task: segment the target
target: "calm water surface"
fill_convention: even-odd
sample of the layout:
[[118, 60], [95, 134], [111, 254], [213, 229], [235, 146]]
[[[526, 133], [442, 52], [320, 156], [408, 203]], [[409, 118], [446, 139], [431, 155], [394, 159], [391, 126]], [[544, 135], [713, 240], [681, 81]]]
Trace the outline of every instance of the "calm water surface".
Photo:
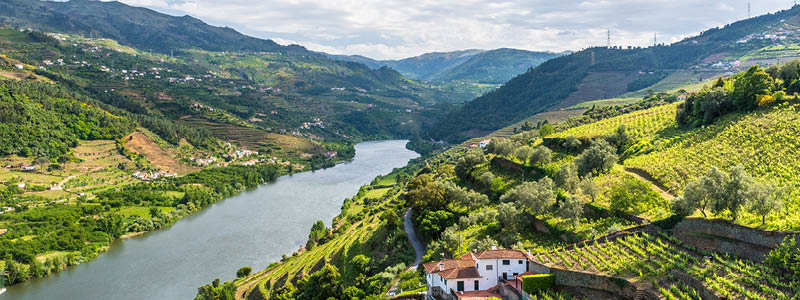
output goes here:
[[329, 225], [332, 218], [338, 215], [343, 199], [357, 193], [359, 187], [371, 181], [375, 176], [389, 173], [394, 168], [405, 166], [409, 160], [419, 155], [404, 148], [406, 141], [362, 142], [356, 146], [356, 156], [352, 162], [324, 170], [281, 177], [277, 181], [224, 200], [178, 222], [169, 228], [127, 240], [114, 242], [110, 250], [92, 261], [42, 279], [35, 280], [9, 287], [7, 292], [0, 296], [0, 300], [15, 299], [35, 300], [54, 299], [112, 299], [116, 300], [161, 299], [193, 299], [199, 286], [209, 283], [216, 277], [224, 281], [234, 279], [237, 268], [251, 265], [255, 271], [263, 269], [270, 263], [279, 260], [283, 254], [290, 254], [305, 242], [310, 228], [316, 220], [323, 220]]

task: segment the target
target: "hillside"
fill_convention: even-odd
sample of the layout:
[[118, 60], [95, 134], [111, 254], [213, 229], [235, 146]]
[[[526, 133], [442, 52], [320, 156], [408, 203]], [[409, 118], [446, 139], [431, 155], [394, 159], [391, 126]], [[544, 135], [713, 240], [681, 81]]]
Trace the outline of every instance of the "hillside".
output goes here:
[[85, 0], [78, 0], [63, 2], [27, 0], [2, 0], [0, 4], [0, 22], [24, 28], [31, 28], [43, 31], [68, 33], [78, 35], [109, 38], [132, 47], [168, 54], [173, 51], [177, 52], [185, 49], [196, 48], [211, 51], [263, 51], [286, 52], [292, 51], [307, 52], [300, 47], [283, 47], [270, 40], [265, 40], [242, 35], [233, 29], [212, 26], [190, 16], [176, 17], [159, 13], [149, 9], [130, 6], [116, 1], [108, 2]]
[[[534, 125], [506, 138], [494, 138], [483, 150], [476, 146], [452, 148], [418, 165], [395, 198], [396, 186], [386, 195], [380, 177], [345, 204], [334, 224], [346, 224], [329, 231], [312, 250], [300, 251], [261, 272], [229, 283], [237, 299], [303, 299], [311, 290], [322, 294], [343, 291], [360, 298], [381, 294], [388, 289], [408, 295], [424, 290], [425, 278], [421, 272], [399, 272], [409, 260], [408, 254], [393, 253], [374, 263], [375, 240], [382, 240], [401, 212], [410, 208], [414, 230], [428, 244], [423, 262], [458, 257], [467, 252], [495, 247], [531, 250], [530, 266], [534, 272], [555, 274], [555, 281], [534, 295], [562, 299], [652, 298], [656, 299], [794, 299], [800, 292], [792, 254], [800, 251], [790, 238], [800, 227], [796, 181], [789, 174], [800, 172], [793, 155], [796, 151], [798, 96], [784, 96], [793, 84], [800, 83], [799, 61], [780, 68], [753, 68], [695, 92], [683, 102], [681, 92], [655, 94], [640, 100], [605, 106], [597, 105], [560, 123]], [[201, 289], [197, 299], [205, 299], [212, 291], [225, 292], [208, 285]], [[364, 268], [365, 281], [352, 280], [352, 269]], [[386, 220], [385, 227], [371, 227], [377, 215]], [[383, 195], [380, 201], [369, 201], [369, 194]], [[689, 181], [702, 183], [681, 191]], [[761, 77], [761, 87], [747, 84]], [[721, 101], [719, 106], [707, 106], [708, 101]], [[723, 89], [729, 92], [724, 98], [718, 98]], [[722, 173], [708, 170], [718, 166]]]
[[436, 82], [464, 81], [488, 84], [502, 84], [517, 75], [550, 59], [563, 55], [563, 53], [538, 52], [514, 49], [503, 48], [491, 50], [464, 50], [460, 51], [427, 53], [419, 56], [396, 60], [375, 60], [361, 56], [352, 56], [330, 55], [331, 57], [342, 60], [359, 62], [374, 68], [379, 68], [383, 66], [387, 66], [412, 79]]
[[[614, 98], [630, 92], [646, 90], [651, 86], [661, 87], [659, 91], [671, 89], [678, 85], [701, 81], [711, 77], [741, 71], [753, 64], [770, 62], [769, 58], [787, 58], [796, 57], [796, 52], [791, 51], [797, 44], [800, 36], [795, 29], [800, 26], [799, 7], [741, 21], [720, 28], [710, 29], [697, 36], [669, 45], [661, 45], [645, 48], [591, 48], [551, 60], [511, 80], [498, 89], [474, 100], [452, 112], [431, 131], [431, 137], [457, 142], [473, 137], [481, 136], [545, 110], [564, 108], [586, 101], [601, 99]], [[672, 83], [659, 85], [660, 81], [669, 81]]]

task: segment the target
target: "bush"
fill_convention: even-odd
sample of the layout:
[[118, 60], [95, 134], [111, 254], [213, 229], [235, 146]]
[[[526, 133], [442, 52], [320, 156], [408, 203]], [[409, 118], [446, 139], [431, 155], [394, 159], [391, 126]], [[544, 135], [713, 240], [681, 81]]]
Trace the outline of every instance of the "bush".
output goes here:
[[534, 294], [540, 291], [550, 289], [555, 283], [555, 274], [537, 274], [535, 275], [528, 275], [522, 277], [523, 281], [522, 287], [525, 292], [529, 294]]
[[249, 276], [252, 270], [252, 268], [248, 266], [246, 266], [241, 268], [236, 272], [237, 278], [240, 278]]

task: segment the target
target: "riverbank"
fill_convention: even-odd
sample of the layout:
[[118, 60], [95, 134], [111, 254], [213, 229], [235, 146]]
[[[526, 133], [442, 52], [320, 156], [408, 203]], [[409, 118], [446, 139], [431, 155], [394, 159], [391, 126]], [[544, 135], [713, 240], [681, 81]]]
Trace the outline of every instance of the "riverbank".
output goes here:
[[[396, 283], [406, 289], [410, 286], [418, 287], [413, 281], [418, 279], [407, 266], [415, 264], [421, 258], [424, 247], [416, 254], [405, 232], [404, 217], [406, 202], [401, 197], [410, 177], [425, 166], [421, 159], [415, 159], [404, 167], [393, 170], [392, 173], [374, 178], [370, 184], [361, 187], [354, 196], [345, 198], [338, 215], [334, 217], [329, 228], [319, 231], [312, 230], [308, 240], [301, 249], [282, 256], [280, 260], [272, 262], [268, 267], [249, 276], [229, 282], [206, 285], [200, 288], [196, 299], [212, 299], [214, 294], [222, 294], [240, 299], [266, 299], [269, 295], [285, 286], [300, 289], [298, 278], [309, 278], [321, 270], [334, 269], [341, 275], [342, 288], [353, 286], [350, 292], [360, 293], [358, 298], [375, 294], [383, 294], [387, 288]], [[386, 273], [379, 276], [371, 272], [385, 269], [394, 270], [392, 274]], [[370, 270], [363, 270], [357, 261], [366, 261]], [[371, 289], [357, 284], [357, 282], [369, 283]], [[358, 279], [361, 274], [368, 277]]]
[[[154, 182], [137, 184], [97, 194], [97, 198], [69, 203], [50, 203], [4, 215], [4, 224], [8, 224], [9, 232], [0, 241], [1, 255], [13, 257], [3, 262], [6, 284], [10, 286], [35, 278], [43, 278], [73, 266], [88, 262], [107, 251], [112, 243], [119, 239], [128, 239], [144, 233], [167, 228], [179, 220], [195, 213], [210, 205], [263, 183], [273, 181], [279, 176], [287, 173], [287, 169], [272, 165], [234, 166], [206, 169], [177, 178], [167, 178]], [[29, 232], [43, 229], [50, 230], [57, 236], [43, 235], [30, 236]], [[39, 227], [28, 225], [31, 218], [44, 218]]]
[[[330, 220], [340, 212], [342, 200], [355, 194], [363, 184], [370, 182], [375, 176], [388, 173], [394, 168], [403, 166], [417, 154], [403, 149], [404, 141], [383, 141], [357, 144], [358, 154], [351, 162], [337, 165], [332, 168], [283, 176], [271, 183], [247, 190], [185, 217], [166, 230], [160, 230], [125, 240], [116, 240], [106, 253], [87, 263], [70, 268], [56, 276], [45, 279], [37, 279], [12, 286], [7, 294], [11, 299], [186, 299], [194, 297], [199, 286], [217, 277], [227, 280], [235, 278], [235, 272], [239, 267], [247, 265], [259, 270], [280, 259], [282, 254], [291, 252], [303, 244], [311, 226], [316, 220]], [[104, 282], [102, 286], [87, 284], [93, 282]], [[142, 291], [141, 286], [151, 287]]]

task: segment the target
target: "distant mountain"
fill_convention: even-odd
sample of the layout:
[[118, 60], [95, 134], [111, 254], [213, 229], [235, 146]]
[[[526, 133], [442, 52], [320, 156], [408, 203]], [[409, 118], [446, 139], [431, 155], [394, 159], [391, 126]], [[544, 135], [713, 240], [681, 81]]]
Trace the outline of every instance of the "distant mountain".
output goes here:
[[19, 27], [25, 27], [48, 32], [59, 32], [112, 39], [126, 45], [141, 49], [165, 53], [191, 48], [196, 48], [211, 51], [267, 51], [280, 52], [297, 51], [306, 52], [304, 48], [297, 46], [284, 47], [272, 41], [246, 36], [231, 28], [212, 26], [190, 16], [177, 17], [159, 13], [150, 9], [130, 6], [116, 1], [106, 2], [83, 0], [74, 0], [67, 2], [28, 0], [0, 0], [0, 22]]
[[396, 70], [409, 78], [437, 82], [443, 82], [463, 80], [482, 83], [501, 84], [533, 67], [537, 66], [545, 61], [565, 54], [562, 53], [538, 52], [514, 49], [503, 48], [492, 50], [478, 50], [474, 49], [449, 52], [435, 52], [398, 60], [376, 60], [361, 56], [329, 55], [330, 57], [341, 60], [359, 62], [371, 67], [376, 68], [387, 66]]
[[755, 64], [767, 64], [799, 57], [795, 49], [800, 46], [800, 33], [795, 28], [800, 27], [800, 5], [791, 9], [738, 22], [719, 28], [710, 29], [697, 36], [669, 45], [660, 45], [646, 48], [596, 47], [553, 59], [509, 81], [500, 88], [475, 99], [449, 114], [430, 133], [433, 138], [459, 142], [472, 137], [481, 136], [545, 110], [560, 109], [586, 101], [616, 97], [633, 92], [641, 93], [651, 88], [661, 88], [694, 82], [718, 76], [733, 74]]

